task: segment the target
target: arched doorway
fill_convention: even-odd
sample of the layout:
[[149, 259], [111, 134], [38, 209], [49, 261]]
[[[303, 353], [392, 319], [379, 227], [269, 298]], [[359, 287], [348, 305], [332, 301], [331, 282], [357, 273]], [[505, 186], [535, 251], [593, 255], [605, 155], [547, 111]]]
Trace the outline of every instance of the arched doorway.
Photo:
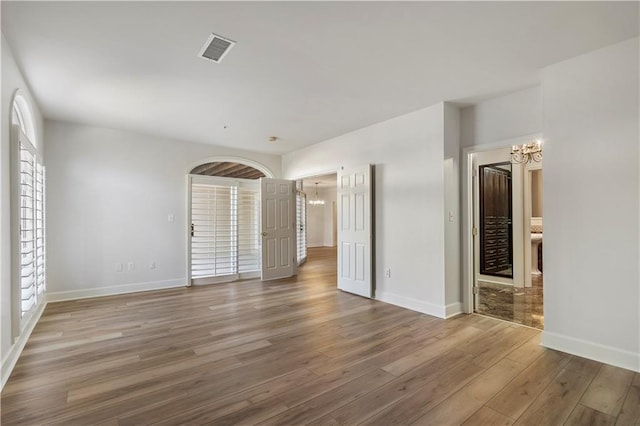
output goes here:
[[266, 167], [251, 161], [235, 158], [217, 158], [204, 161], [191, 167], [188, 173], [188, 216], [190, 220], [188, 232], [188, 270], [189, 284], [207, 284], [234, 281], [240, 279], [260, 277], [261, 268], [260, 203], [260, 179], [273, 176]]
[[249, 165], [233, 161], [213, 161], [197, 166], [191, 170], [190, 174], [197, 175], [213, 176], [222, 177], [244, 179], [252, 180], [267, 177], [264, 172]]

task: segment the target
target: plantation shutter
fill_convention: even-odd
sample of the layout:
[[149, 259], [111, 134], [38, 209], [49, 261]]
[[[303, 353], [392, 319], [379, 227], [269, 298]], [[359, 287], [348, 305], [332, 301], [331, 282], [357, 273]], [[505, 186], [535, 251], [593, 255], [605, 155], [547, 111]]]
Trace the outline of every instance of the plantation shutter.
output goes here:
[[260, 256], [261, 252], [260, 247], [261, 241], [260, 234], [260, 194], [259, 189], [256, 185], [246, 186], [241, 184], [238, 190], [238, 273], [254, 272], [260, 270]]
[[191, 243], [192, 247], [191, 258], [192, 278], [218, 277], [237, 274], [237, 186], [197, 183], [193, 182], [192, 186], [191, 221]]
[[45, 199], [45, 172], [44, 168], [40, 163], [36, 163], [36, 187], [35, 210], [35, 234], [36, 260], [36, 297], [39, 300], [46, 289], [45, 270]]
[[191, 266], [191, 283], [202, 284], [231, 281], [240, 278], [253, 276], [261, 270], [260, 205], [260, 191], [256, 181], [196, 175], [191, 175]]
[[307, 253], [306, 211], [306, 194], [298, 190], [296, 197], [296, 214], [297, 236], [297, 253], [298, 265], [300, 265], [306, 261]]
[[19, 223], [20, 227], [19, 232], [20, 245], [19, 256], [20, 308], [20, 317], [22, 318], [29, 313], [42, 297], [46, 287], [45, 272], [45, 218], [44, 214], [45, 178], [44, 168], [40, 163], [34, 148], [23, 135], [25, 142], [21, 140], [19, 146], [19, 157], [20, 161], [19, 174], [19, 202], [20, 210]]

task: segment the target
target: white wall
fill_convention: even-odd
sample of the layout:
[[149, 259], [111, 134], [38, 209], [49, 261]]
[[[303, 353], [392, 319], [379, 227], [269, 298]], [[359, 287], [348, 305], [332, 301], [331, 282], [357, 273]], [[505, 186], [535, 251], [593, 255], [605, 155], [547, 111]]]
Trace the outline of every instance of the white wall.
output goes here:
[[544, 123], [544, 220], [545, 330], [542, 341], [545, 345], [640, 371], [640, 350], [639, 203], [639, 117], [638, 78], [639, 44], [636, 38], [545, 68], [542, 75]]
[[333, 208], [333, 204], [337, 202], [337, 190], [336, 186], [331, 188], [324, 188], [323, 195], [325, 200], [324, 211], [324, 219], [323, 234], [324, 246], [331, 247], [337, 245], [337, 241], [334, 241], [333, 234], [334, 225]]
[[[315, 199], [315, 187], [305, 189], [307, 196], [307, 247], [319, 247], [324, 246], [325, 207], [326, 206], [316, 206], [309, 204], [309, 201]], [[318, 198], [324, 199], [324, 191], [319, 188], [318, 191]]]
[[[440, 316], [448, 315], [445, 305], [444, 236], [444, 105], [443, 103], [367, 127], [285, 155], [283, 159], [283, 176], [290, 178], [325, 173], [329, 170], [336, 170], [341, 166], [359, 165], [367, 163], [375, 164], [375, 210], [376, 268], [375, 272], [376, 288], [376, 298], [412, 309]], [[392, 268], [391, 278], [384, 278], [385, 268]]]
[[[48, 230], [48, 276], [50, 300], [80, 297], [182, 285], [186, 284], [186, 174], [193, 163], [215, 156], [230, 156], [247, 158], [264, 164], [279, 178], [281, 165], [280, 156], [244, 152], [215, 146], [160, 139], [128, 132], [58, 122], [46, 121], [47, 174]], [[116, 272], [116, 263], [125, 264], [125, 272]], [[135, 262], [135, 270], [127, 271], [127, 262]], [[157, 269], [149, 269], [152, 261], [156, 261]], [[175, 222], [167, 221], [170, 214], [175, 215]]]
[[543, 199], [542, 170], [535, 170], [531, 172], [531, 217], [542, 217], [543, 213]]
[[0, 333], [0, 353], [3, 365], [2, 372], [6, 374], [5, 362], [13, 348], [12, 335], [11, 300], [11, 282], [10, 199], [11, 194], [10, 177], [10, 135], [12, 102], [15, 93], [19, 88], [31, 106], [34, 120], [37, 141], [33, 141], [38, 149], [42, 153], [43, 128], [42, 117], [37, 104], [34, 100], [9, 47], [3, 35], [1, 35], [1, 69], [2, 73], [1, 86], [1, 113], [0, 124], [1, 134], [0, 157], [0, 196], [2, 200], [0, 214], [0, 312], [1, 319]]
[[336, 201], [337, 188], [318, 188], [318, 197], [324, 200], [326, 204], [319, 206], [312, 206], [308, 202], [315, 198], [315, 186], [304, 189], [307, 195], [307, 244], [310, 247], [327, 247], [335, 245], [333, 241], [333, 231], [332, 202]]
[[542, 101], [540, 85], [529, 88], [491, 99], [479, 103], [475, 105], [461, 109], [461, 145], [465, 147], [475, 145], [480, 145], [537, 133], [542, 129]]

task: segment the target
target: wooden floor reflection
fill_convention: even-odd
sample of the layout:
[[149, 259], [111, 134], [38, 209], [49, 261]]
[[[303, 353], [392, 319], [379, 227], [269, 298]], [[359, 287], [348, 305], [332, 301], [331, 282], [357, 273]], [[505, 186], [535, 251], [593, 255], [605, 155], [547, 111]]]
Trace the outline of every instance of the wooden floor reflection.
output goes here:
[[544, 329], [543, 300], [543, 275], [532, 275], [532, 287], [522, 288], [479, 281], [478, 285], [479, 289], [479, 302], [477, 311], [482, 314], [540, 329]]

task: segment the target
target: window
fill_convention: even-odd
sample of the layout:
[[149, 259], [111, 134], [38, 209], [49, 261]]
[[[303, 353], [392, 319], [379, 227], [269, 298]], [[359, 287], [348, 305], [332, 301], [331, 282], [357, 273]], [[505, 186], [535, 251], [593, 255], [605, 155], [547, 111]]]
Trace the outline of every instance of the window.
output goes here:
[[252, 273], [260, 272], [260, 200], [259, 181], [248, 181], [236, 179], [191, 175], [191, 278], [193, 283], [200, 284], [235, 280]]
[[13, 199], [15, 206], [12, 213], [13, 221], [17, 243], [13, 250], [15, 254], [14, 267], [14, 281], [18, 289], [19, 299], [15, 297], [15, 303], [19, 303], [18, 311], [22, 325], [24, 326], [24, 320], [44, 298], [46, 287], [45, 213], [45, 170], [40, 156], [35, 147], [33, 142], [35, 135], [33, 123], [28, 105], [23, 97], [18, 94], [14, 100], [12, 114], [12, 124], [17, 128], [12, 143], [12, 159], [17, 165], [13, 168], [12, 185], [14, 194]]

